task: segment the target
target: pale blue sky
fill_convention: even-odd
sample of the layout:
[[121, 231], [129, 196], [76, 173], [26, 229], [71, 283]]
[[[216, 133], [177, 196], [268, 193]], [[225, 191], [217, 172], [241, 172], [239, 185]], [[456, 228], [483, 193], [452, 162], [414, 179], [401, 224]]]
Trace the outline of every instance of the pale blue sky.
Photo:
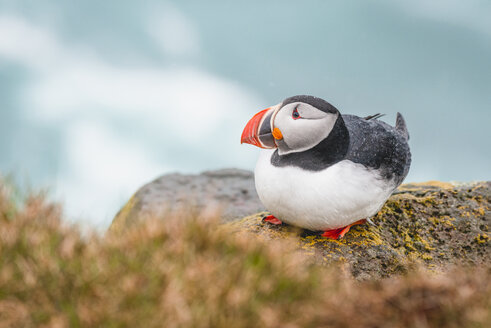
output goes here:
[[228, 167], [253, 169], [258, 150], [239, 144], [241, 130], [251, 115], [294, 94], [312, 94], [328, 100], [343, 113], [367, 115], [379, 112], [386, 113], [384, 120], [393, 124], [397, 110], [405, 116], [410, 130], [413, 164], [406, 182], [432, 179], [462, 181], [490, 179], [491, 147], [491, 2], [482, 0], [391, 1], [245, 1], [241, 3], [221, 1], [186, 1], [172, 2], [150, 1], [0, 1], [0, 173], [13, 173], [21, 179], [28, 179], [34, 187], [50, 187], [53, 197], [65, 202], [69, 218], [105, 227], [124, 201], [141, 185], [161, 174], [175, 171], [191, 172]]

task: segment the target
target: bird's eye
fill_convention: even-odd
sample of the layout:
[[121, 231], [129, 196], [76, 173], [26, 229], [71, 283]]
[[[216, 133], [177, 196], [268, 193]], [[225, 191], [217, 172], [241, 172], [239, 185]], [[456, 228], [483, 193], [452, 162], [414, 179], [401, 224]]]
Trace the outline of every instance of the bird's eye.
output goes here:
[[300, 114], [298, 112], [296, 108], [295, 108], [293, 112], [292, 113], [292, 118], [295, 120], [300, 118]]

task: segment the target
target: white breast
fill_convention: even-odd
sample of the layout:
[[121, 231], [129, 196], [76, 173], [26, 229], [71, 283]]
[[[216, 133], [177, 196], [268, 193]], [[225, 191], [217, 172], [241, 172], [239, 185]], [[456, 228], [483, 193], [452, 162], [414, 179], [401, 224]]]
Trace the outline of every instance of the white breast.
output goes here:
[[344, 160], [321, 171], [314, 172], [295, 167], [276, 167], [272, 165], [270, 159], [274, 150], [263, 150], [261, 154], [255, 169], [255, 184], [260, 199], [265, 207], [276, 217], [286, 223], [312, 230], [322, 230], [333, 229], [346, 226], [358, 220], [368, 218], [377, 213], [391, 194], [396, 186], [393, 182], [382, 179], [376, 170], [372, 170], [348, 160]]

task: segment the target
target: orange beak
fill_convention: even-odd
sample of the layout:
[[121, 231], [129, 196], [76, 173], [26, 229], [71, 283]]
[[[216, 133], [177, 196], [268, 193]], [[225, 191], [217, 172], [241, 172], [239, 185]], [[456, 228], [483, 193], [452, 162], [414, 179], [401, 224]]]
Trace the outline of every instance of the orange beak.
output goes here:
[[276, 109], [270, 107], [270, 108], [265, 109], [256, 114], [249, 120], [242, 133], [241, 139], [241, 143], [246, 143], [262, 148], [267, 149], [276, 148], [272, 131], [271, 126], [271, 119]]

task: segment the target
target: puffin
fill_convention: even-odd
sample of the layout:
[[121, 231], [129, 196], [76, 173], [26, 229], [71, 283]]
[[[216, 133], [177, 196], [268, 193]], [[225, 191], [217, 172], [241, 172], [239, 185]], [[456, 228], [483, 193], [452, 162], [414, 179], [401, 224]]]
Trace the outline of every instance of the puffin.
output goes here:
[[320, 98], [308, 95], [297, 95], [286, 99], [274, 106], [265, 109], [256, 114], [248, 121], [241, 135], [241, 143], [246, 143], [262, 148], [254, 171], [255, 185], [259, 198], [270, 214], [262, 219], [271, 224], [288, 224], [312, 231], [321, 231], [324, 237], [332, 239], [342, 238], [352, 226], [365, 223], [378, 212], [393, 192], [402, 182], [408, 173], [411, 162], [411, 155], [408, 143], [409, 135], [405, 121], [401, 114], [397, 113], [395, 127], [379, 120], [382, 114], [377, 114], [364, 117], [340, 113], [338, 109], [328, 102]]

